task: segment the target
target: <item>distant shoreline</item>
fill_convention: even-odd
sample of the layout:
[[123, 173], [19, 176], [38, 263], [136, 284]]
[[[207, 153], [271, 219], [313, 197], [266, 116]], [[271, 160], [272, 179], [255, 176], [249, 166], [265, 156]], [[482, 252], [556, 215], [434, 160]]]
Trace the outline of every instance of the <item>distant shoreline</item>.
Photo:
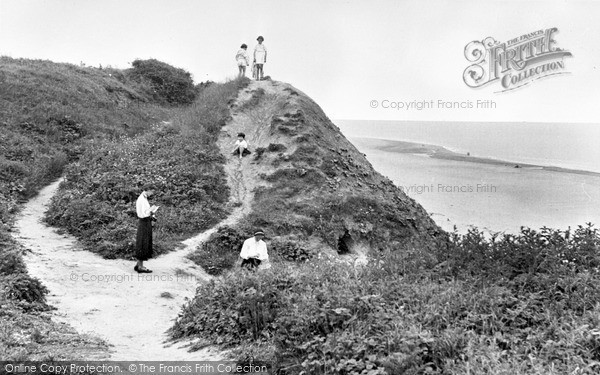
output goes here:
[[552, 166], [548, 166], [526, 163], [516, 162], [484, 157], [470, 156], [472, 155], [458, 153], [441, 146], [429, 144], [367, 137], [350, 137], [350, 141], [354, 139], [359, 140], [367, 141], [371, 147], [381, 151], [409, 154], [426, 155], [431, 158], [475, 163], [510, 167], [515, 169], [538, 170], [567, 173], [600, 177], [600, 173], [589, 171]]

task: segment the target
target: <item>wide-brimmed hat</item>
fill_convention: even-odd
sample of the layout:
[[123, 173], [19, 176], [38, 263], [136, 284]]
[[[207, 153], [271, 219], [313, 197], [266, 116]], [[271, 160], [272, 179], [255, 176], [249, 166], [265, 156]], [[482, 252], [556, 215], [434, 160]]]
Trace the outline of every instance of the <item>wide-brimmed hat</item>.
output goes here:
[[262, 229], [257, 229], [254, 234], [255, 236], [259, 235], [263, 235], [263, 236], [265, 235]]
[[263, 40], [264, 42], [264, 40], [263, 36], [258, 36], [257, 40]]

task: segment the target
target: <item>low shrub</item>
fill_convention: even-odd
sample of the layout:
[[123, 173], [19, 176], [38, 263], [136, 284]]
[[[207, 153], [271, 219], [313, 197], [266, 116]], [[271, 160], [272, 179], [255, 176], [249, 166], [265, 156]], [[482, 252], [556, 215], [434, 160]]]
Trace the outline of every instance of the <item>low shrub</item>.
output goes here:
[[281, 144], [274, 144], [272, 143], [268, 145], [267, 150], [270, 152], [284, 152], [287, 148], [285, 145]]
[[4, 285], [4, 291], [5, 298], [18, 301], [23, 301], [29, 303], [40, 303], [45, 304], [46, 299], [47, 289], [38, 279], [30, 277], [30, 276], [24, 273], [17, 273], [3, 276], [1, 284]]
[[258, 160], [257, 161], [261, 159], [263, 155], [267, 150], [267, 149], [263, 147], [259, 147], [254, 150], [254, 160]]
[[25, 264], [21, 256], [21, 254], [14, 250], [5, 249], [0, 255], [0, 275], [8, 275], [12, 274], [25, 273], [26, 269]]
[[211, 237], [192, 253], [188, 257], [197, 264], [199, 264], [209, 275], [218, 275], [233, 267], [239, 259], [239, 255], [244, 241], [248, 238], [248, 234], [243, 232], [239, 229], [225, 226], [218, 229]]
[[521, 275], [546, 274], [564, 274], [584, 272], [600, 272], [600, 255], [599, 251], [600, 233], [590, 222], [585, 226], [580, 226], [574, 230], [570, 229], [566, 231], [555, 230], [545, 227], [538, 231], [527, 228], [521, 228], [521, 233], [517, 235], [509, 234], [494, 234], [488, 239], [484, 233], [476, 229], [470, 229], [466, 235], [454, 234], [452, 240], [454, 244], [453, 251], [445, 254], [440, 253], [440, 260], [448, 262], [447, 271], [453, 276], [469, 274], [493, 279], [504, 278], [513, 279]]
[[273, 258], [285, 260], [289, 261], [302, 262], [307, 261], [312, 258], [314, 254], [309, 250], [299, 244], [298, 240], [288, 239], [274, 239], [269, 245], [269, 253], [273, 255]]

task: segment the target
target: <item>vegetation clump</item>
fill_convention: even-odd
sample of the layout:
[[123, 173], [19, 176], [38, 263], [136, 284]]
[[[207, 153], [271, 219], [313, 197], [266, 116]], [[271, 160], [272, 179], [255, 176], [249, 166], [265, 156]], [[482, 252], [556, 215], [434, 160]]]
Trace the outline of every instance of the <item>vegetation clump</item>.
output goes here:
[[249, 236], [238, 229], [230, 227], [221, 227], [205, 242], [201, 246], [201, 250], [190, 254], [189, 258], [201, 266], [209, 275], [218, 275], [227, 270], [231, 269], [238, 261], [243, 242]]
[[[69, 176], [63, 187], [75, 187], [72, 191], [62, 190], [58, 198], [62, 207], [52, 208], [50, 221], [57, 220], [71, 232], [86, 237], [87, 245], [108, 257], [125, 256], [129, 252], [132, 238], [131, 206], [137, 179], [131, 175], [155, 176], [154, 166], [163, 175], [168, 166], [160, 163], [135, 164], [140, 154], [149, 155], [153, 150], [160, 150], [160, 141], [173, 142], [181, 133], [182, 125], [175, 129], [160, 122], [175, 118], [182, 124], [190, 121], [192, 114], [184, 108], [173, 109], [169, 100], [180, 101], [191, 96], [186, 81], [189, 76], [173, 67], [171, 81], [166, 80], [163, 95], [157, 100], [149, 79], [133, 80], [130, 72], [109, 68], [102, 69], [55, 63], [48, 61], [0, 57], [0, 357], [7, 360], [81, 359], [81, 352], [96, 353], [106, 352], [106, 345], [96, 340], [82, 337], [71, 329], [53, 322], [44, 312], [51, 308], [46, 303], [47, 289], [41, 282], [28, 274], [22, 259], [23, 251], [10, 235], [10, 227], [22, 203], [33, 196], [44, 186], [60, 177], [67, 167]], [[196, 221], [188, 227], [173, 229], [166, 220], [162, 224], [168, 233], [187, 231], [192, 227], [204, 227], [222, 213], [221, 205], [227, 191], [221, 188], [219, 177], [204, 178], [218, 163], [210, 147], [186, 147], [191, 154], [184, 156], [200, 171], [180, 170], [186, 183], [196, 174], [200, 176], [191, 183], [192, 191], [181, 187], [162, 192], [174, 202], [193, 201], [197, 210], [206, 209], [206, 216], [195, 216]], [[215, 203], [206, 204], [210, 189], [218, 184], [221, 196], [215, 198]], [[238, 83], [224, 86], [233, 88], [227, 93], [237, 92]], [[201, 145], [208, 137], [200, 135], [196, 139]], [[177, 186], [175, 180], [161, 186]], [[126, 154], [135, 150], [141, 153], [134, 156]], [[167, 240], [159, 238], [158, 242], [163, 245]], [[92, 155], [89, 150], [97, 151], [98, 155]], [[221, 110], [215, 117], [223, 116]]]
[[[257, 273], [237, 272], [199, 287], [197, 297], [187, 305], [172, 330], [173, 338], [196, 336], [224, 347], [237, 347], [236, 354], [274, 363], [274, 368], [287, 374], [348, 374], [352, 373], [389, 374], [418, 374], [513, 373], [518, 374], [571, 373], [585, 367], [592, 373], [600, 370], [599, 308], [600, 288], [599, 256], [600, 236], [596, 228], [589, 226], [565, 232], [545, 228], [540, 231], [525, 229], [518, 235], [499, 235], [491, 239], [474, 230], [464, 235], [453, 235], [450, 250], [432, 254], [415, 249], [411, 252], [386, 251], [376, 254], [364, 268], [356, 269], [342, 262], [315, 260], [297, 265], [282, 263], [275, 268]], [[501, 272], [490, 272], [493, 267]]]
[[175, 105], [182, 105], [191, 104], [195, 99], [198, 92], [190, 73], [184, 70], [154, 59], [142, 60], [138, 59], [132, 62], [132, 69], [127, 72], [128, 77], [133, 80], [139, 82], [144, 83], [150, 86], [152, 97], [159, 103]]

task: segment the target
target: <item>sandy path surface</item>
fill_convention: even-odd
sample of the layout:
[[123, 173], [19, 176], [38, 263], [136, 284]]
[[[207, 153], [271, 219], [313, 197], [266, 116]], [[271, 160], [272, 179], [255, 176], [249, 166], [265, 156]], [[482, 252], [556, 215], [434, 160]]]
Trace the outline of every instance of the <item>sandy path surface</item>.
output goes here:
[[111, 359], [116, 360], [214, 360], [222, 358], [217, 352], [206, 350], [190, 353], [180, 347], [185, 344], [165, 346], [166, 331], [173, 323], [186, 299], [193, 297], [198, 282], [208, 281], [208, 276], [197, 266], [184, 256], [210, 235], [215, 229], [209, 230], [186, 241], [186, 248], [152, 260], [146, 263], [155, 272], [151, 274], [138, 274], [133, 271], [134, 262], [120, 259], [116, 260], [104, 259], [94, 253], [83, 251], [75, 239], [68, 235], [62, 235], [40, 221], [59, 184], [58, 181], [41, 190], [39, 195], [26, 204], [16, 223], [17, 240], [31, 251], [24, 256], [30, 274], [40, 279], [50, 290], [49, 303], [58, 308], [54, 319], [70, 324], [80, 333], [88, 333], [106, 340], [111, 346]]
[[249, 211], [254, 188], [262, 183], [257, 173], [265, 172], [251, 161], [252, 156], [241, 159], [231, 156], [237, 132], [246, 132], [251, 150], [269, 145], [266, 128], [270, 126], [271, 114], [277, 105], [281, 105], [279, 94], [283, 90], [268, 82], [252, 82], [248, 88], [239, 94], [238, 103], [250, 99], [253, 90], [262, 87], [269, 95], [257, 106], [241, 112], [234, 110], [231, 121], [223, 128], [218, 143], [222, 153], [228, 158], [225, 167], [231, 192], [231, 200], [236, 206], [227, 219], [210, 229], [185, 241], [184, 248], [148, 261], [146, 265], [155, 272], [148, 274], [138, 274], [133, 270], [134, 262], [120, 259], [115, 260], [105, 259], [91, 252], [83, 251], [75, 238], [61, 233], [41, 222], [50, 200], [58, 188], [60, 180], [42, 189], [38, 195], [27, 203], [16, 221], [17, 239], [24, 247], [31, 250], [24, 256], [30, 275], [39, 278], [50, 291], [48, 298], [49, 303], [56, 307], [55, 320], [69, 324], [81, 333], [87, 333], [101, 338], [111, 345], [111, 360], [217, 360], [226, 358], [222, 354], [210, 348], [190, 353], [184, 347], [190, 343], [166, 344], [166, 332], [172, 325], [186, 300], [193, 298], [198, 283], [205, 282], [210, 278], [203, 270], [185, 257], [212, 234], [220, 226], [233, 224]]
[[[250, 99], [254, 91], [262, 88], [267, 94], [260, 100], [259, 104], [245, 110], [233, 109], [232, 114], [232, 121], [222, 128], [218, 143], [221, 153], [227, 157], [228, 161], [225, 166], [229, 185], [231, 189], [231, 198], [234, 203], [241, 204], [239, 211], [240, 217], [249, 211], [253, 197], [253, 190], [257, 187], [267, 183], [258, 176], [262, 173], [269, 174], [272, 170], [267, 170], [264, 165], [260, 166], [254, 160], [256, 148], [266, 147], [274, 140], [270, 136], [269, 127], [271, 126], [272, 114], [276, 112], [278, 107], [282, 105], [288, 95], [283, 90], [284, 86], [277, 85], [270, 81], [253, 81], [246, 89], [241, 92], [237, 99], [238, 104]], [[240, 132], [244, 133], [250, 149], [253, 153], [243, 158], [235, 157], [232, 154], [237, 136]]]

